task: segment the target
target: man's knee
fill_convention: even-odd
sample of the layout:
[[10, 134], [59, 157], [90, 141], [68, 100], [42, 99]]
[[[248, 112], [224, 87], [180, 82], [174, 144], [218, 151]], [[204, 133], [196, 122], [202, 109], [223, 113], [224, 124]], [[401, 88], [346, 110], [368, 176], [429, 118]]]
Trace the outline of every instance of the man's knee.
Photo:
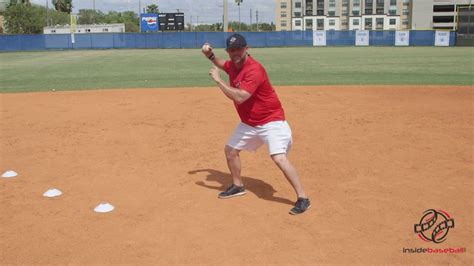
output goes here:
[[225, 148], [224, 150], [227, 160], [231, 160], [236, 158], [239, 154], [240, 150], [237, 150], [229, 146], [225, 146]]
[[281, 153], [283, 154], [276, 154], [271, 156], [272, 160], [278, 165], [283, 165], [287, 163], [288, 161], [287, 157], [285, 153]]

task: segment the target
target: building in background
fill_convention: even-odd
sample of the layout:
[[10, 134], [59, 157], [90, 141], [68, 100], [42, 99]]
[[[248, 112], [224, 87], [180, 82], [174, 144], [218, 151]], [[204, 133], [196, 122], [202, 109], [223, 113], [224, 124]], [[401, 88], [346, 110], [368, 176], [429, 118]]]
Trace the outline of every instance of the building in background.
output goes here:
[[[117, 24], [105, 24], [83, 25], [78, 25], [77, 24], [75, 34], [93, 33], [120, 33], [125, 32], [125, 24], [121, 23]], [[43, 32], [45, 34], [67, 34], [71, 33], [71, 27], [68, 25], [61, 26], [44, 27]]]
[[473, 4], [471, 0], [433, 0], [415, 1], [417, 0], [411, 2], [411, 15], [410, 19], [411, 29], [421, 30], [428, 29], [434, 29], [457, 30], [457, 19], [459, 8], [468, 7]]
[[276, 17], [276, 31], [290, 31], [291, 29], [292, 17], [292, 1], [290, 0], [277, 0], [276, 3], [276, 14], [278, 14]]
[[458, 8], [464, 6], [469, 6], [472, 0], [276, 0], [276, 31], [285, 30], [289, 31], [293, 30], [395, 30], [418, 29], [437, 29], [456, 30], [457, 25], [456, 21], [457, 17]]

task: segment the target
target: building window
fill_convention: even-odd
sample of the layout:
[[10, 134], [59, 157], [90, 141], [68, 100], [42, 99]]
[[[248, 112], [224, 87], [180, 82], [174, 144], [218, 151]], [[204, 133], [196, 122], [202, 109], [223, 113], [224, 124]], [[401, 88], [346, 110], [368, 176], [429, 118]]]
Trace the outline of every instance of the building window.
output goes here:
[[346, 11], [343, 11], [342, 14], [342, 16], [347, 16], [350, 14]]
[[395, 6], [397, 5], [397, 0], [390, 0], [390, 5]]
[[348, 23], [347, 20], [342, 20], [341, 23], [343, 26], [347, 26]]
[[295, 26], [300, 27], [301, 25], [301, 20], [295, 20]]
[[301, 12], [294, 12], [294, 17], [301, 17]]
[[324, 14], [324, 0], [317, 0], [317, 12], [316, 12], [318, 16], [323, 16]]
[[383, 29], [384, 23], [384, 18], [376, 18], [376, 28], [379, 29]]
[[109, 31], [106, 27], [105, 29], [104, 27], [103, 32], [108, 32]]
[[282, 22], [280, 23], [281, 27], [286, 27], [287, 25], [287, 24], [286, 20], [282, 20], [284, 21], [280, 21]]
[[360, 0], [353, 0], [353, 7], [360, 7]]
[[302, 7], [302, 3], [300, 2], [295, 2], [295, 8], [301, 8]]
[[396, 25], [396, 19], [390, 19], [389, 22], [390, 25]]
[[329, 26], [335, 26], [335, 20], [334, 19], [330, 19], [329, 22]]
[[281, 13], [281, 17], [284, 18], [288, 17], [287, 16], [287, 12], [286, 11], [282, 11]]
[[354, 19], [353, 22], [354, 27], [355, 26], [359, 26], [360, 24], [360, 23], [359, 19]]
[[372, 18], [365, 18], [365, 29], [372, 29]]
[[56, 33], [56, 30], [51, 30], [52, 33]]
[[454, 16], [434, 16], [433, 18], [433, 22], [436, 23], [453, 23], [454, 21]]
[[396, 15], [396, 10], [389, 10], [389, 15]]
[[305, 22], [307, 31], [308, 30], [312, 30], [313, 28], [313, 20], [311, 19], [306, 19]]
[[328, 11], [328, 16], [335, 16], [335, 11]]
[[359, 16], [360, 15], [360, 11], [356, 10], [353, 10], [352, 12], [353, 16]]
[[376, 10], [376, 14], [384, 14], [384, 8], [383, 7], [381, 8], [377, 8]]
[[324, 19], [317, 19], [317, 30], [324, 30]]
[[336, 4], [335, 5], [335, 0], [329, 0], [329, 8], [335, 8]]
[[434, 6], [433, 7], [433, 11], [436, 12], [454, 12], [455, 10], [454, 5], [436, 5]]
[[408, 25], [409, 23], [408, 19], [403, 19], [402, 22], [403, 25]]
[[410, 1], [411, 0], [403, 0], [403, 4], [405, 5], [409, 5]]
[[410, 13], [408, 9], [403, 9], [402, 14], [405, 15], [409, 15], [409, 13]]
[[281, 2], [281, 7], [280, 5], [281, 9], [286, 9], [287, 7], [287, 3], [285, 2]]

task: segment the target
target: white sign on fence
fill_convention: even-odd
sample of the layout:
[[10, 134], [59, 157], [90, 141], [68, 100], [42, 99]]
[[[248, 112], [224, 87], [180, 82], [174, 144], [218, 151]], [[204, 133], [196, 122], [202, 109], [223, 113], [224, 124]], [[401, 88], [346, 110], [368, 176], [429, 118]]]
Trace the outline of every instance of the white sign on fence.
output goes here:
[[408, 31], [396, 31], [395, 38], [395, 46], [409, 46], [409, 40], [410, 32]]
[[326, 31], [314, 31], [313, 34], [313, 46], [326, 46]]
[[435, 46], [449, 46], [450, 36], [450, 32], [448, 31], [436, 31], [435, 38]]
[[356, 31], [355, 44], [357, 46], [368, 46], [369, 44], [369, 31], [365, 30], [358, 30]]

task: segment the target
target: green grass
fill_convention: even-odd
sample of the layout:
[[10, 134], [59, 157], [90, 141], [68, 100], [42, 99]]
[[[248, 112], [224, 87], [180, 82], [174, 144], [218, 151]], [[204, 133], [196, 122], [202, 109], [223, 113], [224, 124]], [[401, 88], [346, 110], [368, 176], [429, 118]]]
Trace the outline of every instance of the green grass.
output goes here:
[[[56, 90], [69, 90], [115, 88], [168, 87], [213, 86], [207, 73], [211, 65], [202, 55], [199, 49], [146, 49], [142, 50], [89, 50], [0, 53], [0, 92], [20, 92]], [[350, 84], [431, 84], [454, 85], [473, 85], [474, 48], [470, 47], [328, 47], [321, 48], [301, 47], [299, 48], [267, 48], [251, 49], [250, 53], [265, 66], [274, 85], [327, 85]], [[223, 49], [218, 49], [217, 54], [222, 57], [226, 55]]]

